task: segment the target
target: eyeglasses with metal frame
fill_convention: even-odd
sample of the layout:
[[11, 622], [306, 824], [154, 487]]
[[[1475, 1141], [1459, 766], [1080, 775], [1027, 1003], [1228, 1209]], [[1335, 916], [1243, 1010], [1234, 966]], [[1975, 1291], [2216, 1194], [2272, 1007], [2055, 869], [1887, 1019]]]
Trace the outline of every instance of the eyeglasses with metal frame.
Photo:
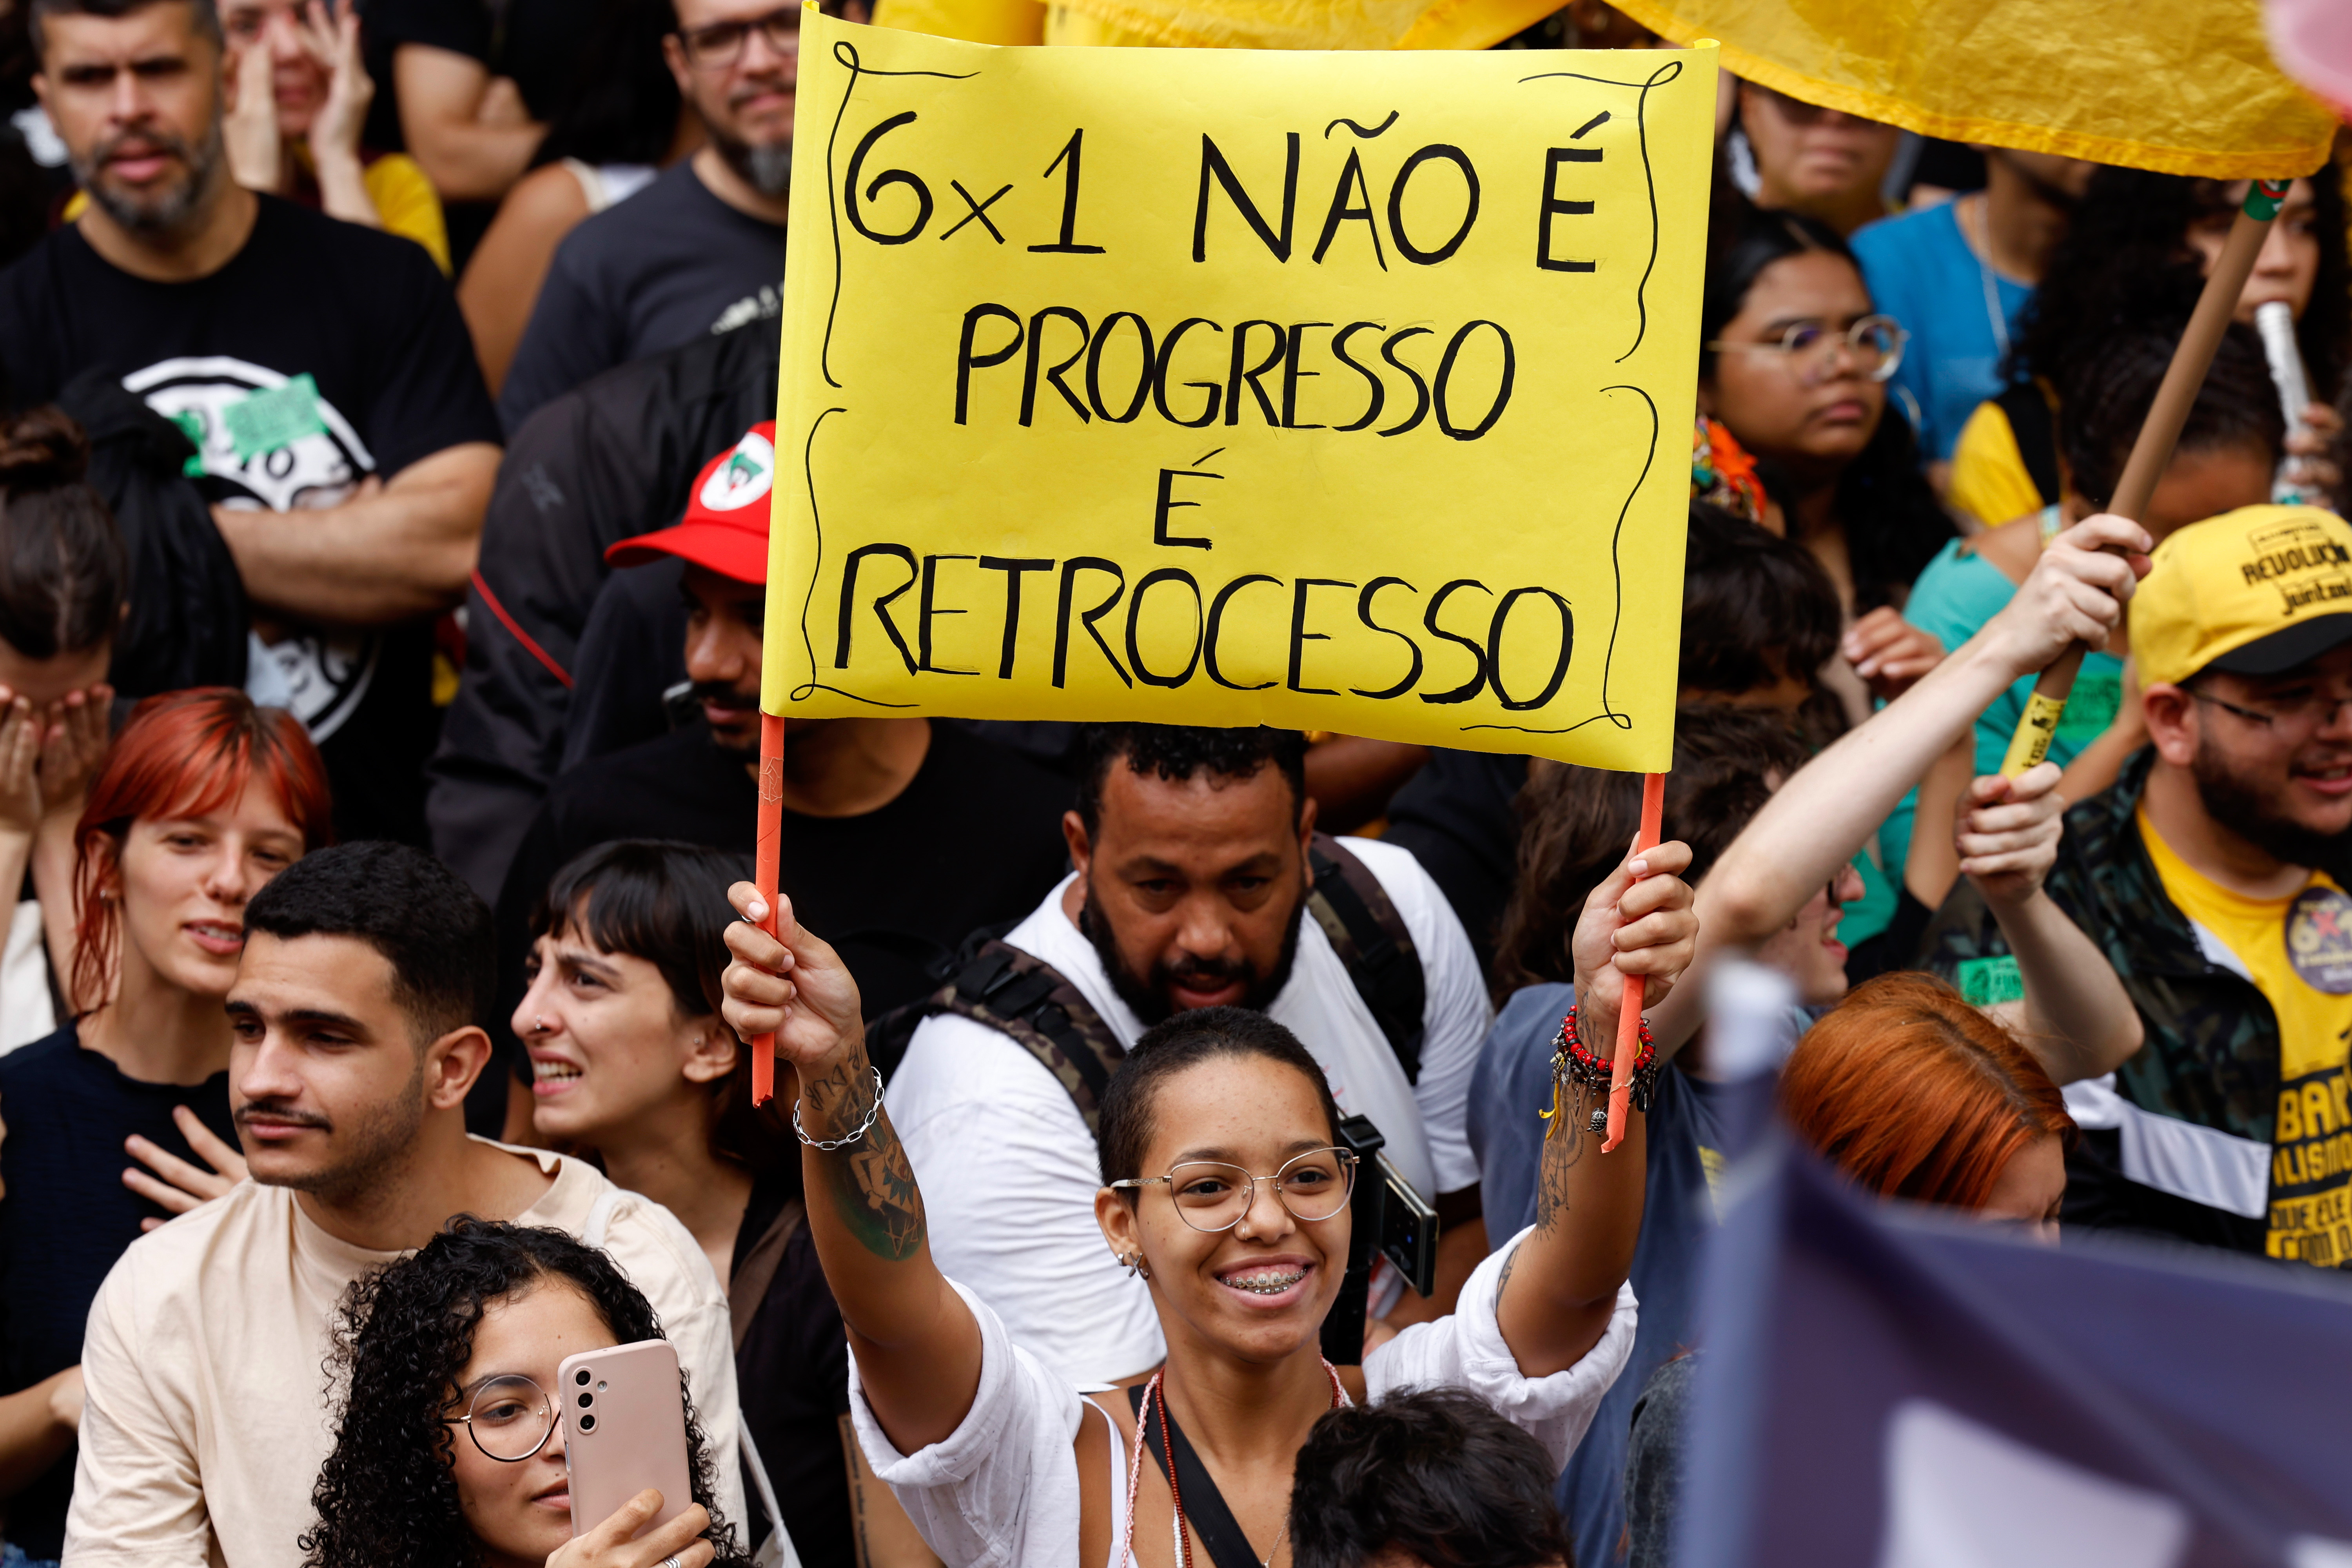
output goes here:
[[1351, 1194], [1360, 1158], [1354, 1152], [1335, 1146], [1305, 1151], [1293, 1156], [1270, 1175], [1258, 1176], [1227, 1162], [1181, 1161], [1162, 1176], [1122, 1179], [1110, 1184], [1113, 1189], [1139, 1189], [1165, 1183], [1181, 1218], [1195, 1230], [1215, 1234], [1236, 1226], [1255, 1205], [1256, 1183], [1268, 1182], [1277, 1199], [1294, 1218], [1309, 1223], [1331, 1218], [1345, 1207]]
[[538, 1455], [556, 1428], [554, 1404], [531, 1378], [520, 1374], [500, 1374], [487, 1379], [475, 1389], [466, 1416], [445, 1417], [446, 1423], [465, 1425], [477, 1448], [490, 1459], [503, 1463], [518, 1463]]
[[[1804, 321], [1788, 327], [1779, 341], [1748, 342], [1708, 341], [1701, 346], [1711, 352], [1764, 352], [1783, 355], [1793, 375], [1801, 363], [1825, 358], [1835, 346], [1842, 343], [1868, 379], [1881, 384], [1892, 377], [1900, 364], [1910, 333], [1890, 316], [1875, 314], [1860, 318], [1841, 333], [1819, 322]], [[1826, 376], [1818, 371], [1804, 384], [1816, 384]]]

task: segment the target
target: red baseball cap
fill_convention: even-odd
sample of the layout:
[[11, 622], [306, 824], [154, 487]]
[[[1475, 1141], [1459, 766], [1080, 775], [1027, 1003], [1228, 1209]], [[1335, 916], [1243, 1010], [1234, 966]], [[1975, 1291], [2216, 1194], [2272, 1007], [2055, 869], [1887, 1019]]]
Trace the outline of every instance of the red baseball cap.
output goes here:
[[773, 420], [754, 425], [739, 442], [707, 463], [696, 479], [682, 520], [673, 526], [618, 542], [605, 551], [606, 563], [618, 568], [646, 564], [664, 555], [678, 557], [739, 582], [761, 584], [766, 581], [769, 554], [770, 506], [774, 471]]

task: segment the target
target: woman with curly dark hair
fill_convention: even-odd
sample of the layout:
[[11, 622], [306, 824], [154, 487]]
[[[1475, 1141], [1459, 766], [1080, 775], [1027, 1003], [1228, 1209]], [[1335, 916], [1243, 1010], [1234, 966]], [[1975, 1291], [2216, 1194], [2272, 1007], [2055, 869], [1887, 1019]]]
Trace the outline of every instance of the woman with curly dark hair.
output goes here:
[[574, 1538], [558, 1414], [550, 1396], [561, 1361], [577, 1352], [664, 1337], [649, 1303], [604, 1253], [562, 1231], [459, 1217], [417, 1253], [357, 1282], [345, 1298], [337, 1326], [337, 1367], [342, 1385], [337, 1439], [312, 1494], [320, 1523], [300, 1538], [306, 1568], [743, 1568], [729, 1522], [716, 1513], [713, 1462], [683, 1384], [694, 1506], [635, 1541], [628, 1538], [663, 1506], [651, 1489]]

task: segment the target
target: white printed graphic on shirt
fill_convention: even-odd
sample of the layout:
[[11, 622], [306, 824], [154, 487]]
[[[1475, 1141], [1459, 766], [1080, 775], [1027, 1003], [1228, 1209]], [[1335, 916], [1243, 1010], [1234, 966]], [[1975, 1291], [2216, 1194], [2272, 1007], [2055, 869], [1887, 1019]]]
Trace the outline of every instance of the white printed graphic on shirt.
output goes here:
[[[238, 510], [325, 510], [342, 503], [377, 464], [348, 419], [304, 377], [298, 378], [230, 356], [188, 356], [163, 360], [124, 377], [123, 385], [184, 430], [197, 447], [205, 474], [228, 489], [223, 506]], [[302, 721], [314, 740], [323, 742], [341, 727], [364, 697], [379, 663], [382, 643], [373, 636], [289, 628], [277, 643], [253, 643], [247, 690], [256, 701], [286, 708]], [[297, 399], [301, 434], [241, 455], [232, 410], [264, 393]], [[254, 421], [241, 422], [249, 436]]]

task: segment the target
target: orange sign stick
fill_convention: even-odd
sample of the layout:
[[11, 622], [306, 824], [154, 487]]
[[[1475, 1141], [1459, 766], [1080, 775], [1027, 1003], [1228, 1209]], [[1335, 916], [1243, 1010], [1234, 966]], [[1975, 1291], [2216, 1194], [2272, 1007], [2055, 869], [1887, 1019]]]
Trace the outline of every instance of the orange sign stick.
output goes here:
[[[755, 885], [769, 912], [761, 926], [772, 935], [778, 934], [778, 889], [785, 722], [781, 717], [762, 712], [761, 719], [761, 755], [759, 783], [759, 811], [755, 847]], [[754, 1106], [765, 1105], [773, 1096], [774, 1063], [774, 1035], [757, 1036], [750, 1044], [751, 1055], [751, 1096]]]
[[[1601, 1152], [1612, 1152], [1622, 1141], [1630, 1105], [1633, 1068], [1637, 1055], [1644, 985], [1643, 975], [1625, 976], [1607, 1111], [1607, 1134]], [[1660, 841], [1665, 774], [1651, 773], [1644, 775], [1641, 820], [1635, 848], [1637, 854], [1654, 847]]]

